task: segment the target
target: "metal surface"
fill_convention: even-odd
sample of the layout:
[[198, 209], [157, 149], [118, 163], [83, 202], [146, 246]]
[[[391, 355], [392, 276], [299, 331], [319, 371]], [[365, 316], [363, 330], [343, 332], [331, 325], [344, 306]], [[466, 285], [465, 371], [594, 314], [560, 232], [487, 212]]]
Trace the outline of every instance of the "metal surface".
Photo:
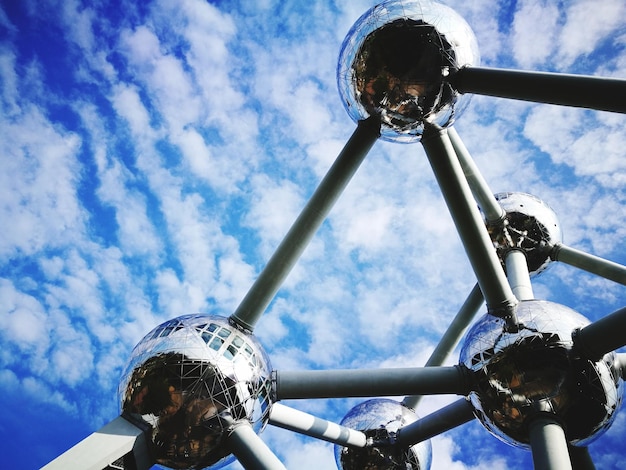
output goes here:
[[372, 146], [379, 136], [380, 124], [376, 117], [358, 123], [357, 128], [336, 160], [269, 261], [232, 316], [231, 320], [248, 331], [252, 330], [315, 233], [326, 217], [334, 204], [345, 188]]
[[597, 361], [589, 360], [573, 351], [572, 331], [589, 324], [588, 320], [573, 310], [561, 305], [541, 300], [521, 301], [518, 307], [518, 317], [521, 327], [518, 332], [506, 332], [503, 320], [487, 315], [478, 321], [468, 332], [460, 354], [460, 362], [476, 373], [476, 391], [469, 396], [483, 425], [498, 438], [510, 444], [527, 448], [529, 443], [528, 424], [538, 407], [552, 411], [564, 425], [569, 443], [585, 445], [603, 433], [612, 424], [622, 399], [622, 382], [614, 366], [614, 354], [609, 354]]
[[577, 348], [587, 357], [591, 359], [597, 359], [614, 350], [626, 345], [626, 306], [590, 324], [577, 329], [574, 335], [574, 342]]
[[367, 438], [362, 432], [334, 423], [286, 406], [279, 403], [273, 403], [268, 424], [299, 433], [344, 446], [353, 447], [365, 447]]
[[515, 328], [515, 307], [517, 302], [494, 250], [490, 239], [479, 212], [473, 200], [470, 189], [450, 141], [445, 130], [432, 126], [427, 126], [422, 141], [425, 150], [468, 257], [487, 305], [488, 310], [491, 314], [506, 318], [511, 327]]
[[518, 192], [499, 193], [494, 196], [507, 215], [501, 223], [487, 223], [489, 233], [502, 264], [508, 252], [512, 249], [522, 250], [526, 256], [528, 268], [531, 275], [539, 274], [546, 269], [551, 261], [549, 251], [546, 247], [562, 241], [562, 232], [560, 223], [554, 211], [544, 202], [538, 198], [529, 194]]
[[454, 428], [462, 425], [474, 419], [474, 407], [465, 397], [451, 404], [399, 429], [396, 436], [398, 445], [403, 447], [415, 444], [424, 441]]
[[532, 451], [534, 466], [535, 470], [571, 470], [572, 466], [570, 461], [567, 443], [563, 429], [559, 423], [553, 416], [548, 413], [539, 413], [529, 422], [530, 446]]
[[448, 394], [467, 395], [471, 387], [471, 381], [464, 366], [446, 367], [407, 368], [347, 370], [280, 371], [272, 372], [275, 400], [317, 398], [361, 397], [394, 396], [421, 394]]
[[562, 262], [621, 284], [626, 286], [626, 266], [592, 255], [562, 244], [558, 243], [551, 248], [550, 253], [551, 258], [557, 261]]
[[150, 454], [145, 434], [146, 428], [135, 425], [121, 415], [98, 430], [43, 467], [42, 470], [100, 470], [127, 454], [131, 453], [137, 470], [147, 470], [153, 465], [153, 460]]
[[120, 403], [123, 411], [139, 417], [152, 426], [151, 435], [156, 462], [164, 467], [175, 468], [199, 468], [228, 463], [234, 459], [223, 442], [230, 420], [250, 422], [257, 433], [269, 418], [271, 365], [267, 356], [255, 338], [234, 328], [226, 318], [214, 315], [199, 314], [179, 317], [164, 323], [151, 331], [134, 349], [119, 386]]
[[587, 76], [513, 70], [477, 67], [467, 67], [461, 69], [450, 78], [451, 85], [460, 93], [472, 93], [528, 101], [586, 108], [613, 112], [626, 113], [626, 80]]
[[[477, 283], [473, 288], [468, 297], [453, 320], [426, 362], [425, 367], [440, 366], [443, 364], [456, 346], [465, 331], [478, 312], [484, 301], [482, 294]], [[423, 395], [412, 395], [404, 398], [403, 403], [410, 408], [416, 409]]]
[[517, 299], [521, 301], [534, 299], [534, 296], [528, 268], [526, 255], [522, 250], [514, 249], [508, 252], [505, 256], [505, 266], [507, 278], [513, 292]]
[[247, 470], [286, 470], [285, 466], [281, 462], [266, 445], [247, 422], [237, 422], [229, 428], [226, 440], [228, 447], [237, 458], [240, 464]]
[[351, 409], [342, 420], [341, 424], [351, 428], [357, 429], [365, 434], [372, 443], [364, 448], [351, 448], [339, 446], [335, 446], [335, 459], [339, 470], [360, 470], [369, 469], [392, 470], [396, 469], [409, 470], [428, 470], [431, 464], [432, 456], [431, 445], [429, 441], [403, 446], [396, 445], [395, 436], [398, 431], [419, 418], [413, 411], [395, 400], [378, 398], [363, 402]]
[[372, 116], [380, 116], [382, 123], [381, 137], [387, 141], [410, 142], [419, 140], [425, 122], [431, 122], [443, 126], [451, 125], [468, 103], [468, 95], [464, 96], [452, 89], [445, 79], [452, 71], [467, 65], [478, 65], [480, 59], [474, 34], [463, 18], [447, 6], [433, 2], [408, 1], [390, 2], [370, 8], [352, 27], [342, 45], [337, 70], [337, 77], [341, 98], [349, 115], [356, 121]]
[[448, 134], [464, 174], [467, 180], [473, 195], [485, 217], [487, 223], [490, 224], [501, 221], [505, 216], [505, 211], [500, 205], [491, 191], [481, 173], [454, 127], [449, 127], [447, 130]]

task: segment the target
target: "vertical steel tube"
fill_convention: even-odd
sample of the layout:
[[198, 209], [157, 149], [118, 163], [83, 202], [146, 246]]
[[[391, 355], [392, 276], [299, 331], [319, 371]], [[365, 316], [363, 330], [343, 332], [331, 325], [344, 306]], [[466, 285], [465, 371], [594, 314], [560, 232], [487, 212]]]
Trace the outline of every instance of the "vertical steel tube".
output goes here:
[[551, 259], [562, 262], [621, 284], [626, 286], [626, 266], [621, 265], [561, 244], [556, 244], [551, 250], [550, 255]]
[[570, 458], [573, 470], [597, 470], [591, 458], [588, 447], [578, 447], [570, 445], [568, 448]]
[[445, 130], [433, 125], [427, 125], [425, 129], [422, 142], [432, 168], [467, 254], [486, 302], [489, 313], [506, 319], [508, 325], [513, 329], [517, 326], [515, 311], [517, 301], [510, 287], [474, 200], [453, 147]]
[[239, 422], [232, 425], [226, 440], [227, 444], [243, 467], [247, 470], [286, 470], [285, 466], [279, 460], [254, 431], [249, 423], [245, 422]]
[[231, 321], [251, 332], [256, 324], [315, 233], [379, 136], [381, 122], [376, 118], [370, 118], [359, 123], [357, 128], [336, 160], [274, 253], [261, 273], [231, 317]]
[[361, 448], [366, 446], [367, 438], [363, 432], [357, 431], [292, 408], [285, 406], [280, 403], [274, 403], [271, 410], [269, 424], [343, 446]]
[[474, 408], [467, 399], [463, 398], [445, 407], [399, 429], [397, 433], [397, 444], [401, 447], [408, 447], [431, 438], [442, 433], [466, 423], [474, 419]]
[[478, 67], [465, 67], [456, 72], [450, 79], [451, 85], [461, 93], [471, 93], [536, 102], [578, 107], [622, 113], [626, 113], [626, 80], [600, 77], [539, 72], [512, 70]]
[[448, 135], [458, 158], [473, 195], [484, 214], [488, 223], [495, 223], [503, 220], [506, 214], [494, 196], [466, 147], [455, 129], [451, 127], [447, 129]]
[[[445, 361], [456, 345], [482, 305], [484, 300], [478, 284], [476, 284], [473, 288], [468, 297], [431, 354], [425, 365], [426, 367], [441, 366]], [[403, 404], [413, 409], [416, 409], [423, 395], [412, 395], [404, 398]]]
[[521, 301], [534, 299], [534, 295], [530, 278], [526, 256], [523, 251], [514, 249], [505, 254], [505, 260], [506, 274], [512, 290], [517, 299]]
[[548, 413], [538, 413], [536, 417], [530, 422], [529, 426], [530, 442], [535, 470], [572, 470], [571, 462], [569, 457], [568, 446], [563, 429], [553, 416]]

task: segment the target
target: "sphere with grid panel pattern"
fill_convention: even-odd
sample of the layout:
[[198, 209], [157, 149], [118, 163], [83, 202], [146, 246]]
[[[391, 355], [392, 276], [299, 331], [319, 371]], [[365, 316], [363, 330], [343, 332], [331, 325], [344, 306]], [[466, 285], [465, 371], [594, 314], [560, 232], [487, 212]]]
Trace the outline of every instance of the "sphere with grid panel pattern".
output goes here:
[[340, 423], [344, 426], [361, 431], [368, 437], [368, 445], [363, 448], [351, 448], [335, 445], [335, 458], [339, 470], [361, 470], [366, 469], [389, 470], [427, 470], [431, 467], [432, 453], [430, 441], [424, 441], [406, 448], [390, 445], [393, 441], [398, 429], [417, 420], [418, 416], [414, 411], [397, 401], [385, 398], [376, 398], [361, 403], [350, 410]]
[[567, 441], [574, 446], [586, 446], [605, 432], [611, 425], [621, 404], [623, 383], [614, 352], [607, 354], [599, 360], [591, 360], [575, 347], [572, 337], [574, 330], [588, 325], [589, 321], [579, 313], [565, 306], [544, 300], [521, 301], [517, 307], [518, 329], [512, 332], [503, 319], [487, 314], [477, 321], [468, 332], [460, 353], [460, 362], [475, 373], [476, 389], [469, 395], [477, 417], [492, 434], [507, 444], [529, 449], [529, 423], [540, 413], [549, 413], [562, 424]]
[[225, 444], [225, 438], [232, 423], [245, 420], [250, 423], [255, 431], [259, 433], [267, 422], [271, 406], [270, 389], [271, 364], [268, 357], [254, 336], [241, 331], [230, 324], [227, 318], [206, 314], [184, 315], [161, 324], [146, 335], [134, 349], [119, 385], [119, 398], [122, 412], [133, 415], [151, 425], [152, 444], [157, 463], [163, 467], [175, 469], [204, 468], [217, 469], [230, 463], [235, 459]]

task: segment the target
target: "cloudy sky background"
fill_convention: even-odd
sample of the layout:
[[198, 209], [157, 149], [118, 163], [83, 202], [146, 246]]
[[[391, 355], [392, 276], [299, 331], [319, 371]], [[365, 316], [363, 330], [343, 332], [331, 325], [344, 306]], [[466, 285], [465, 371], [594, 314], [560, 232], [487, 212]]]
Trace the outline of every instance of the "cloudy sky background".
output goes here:
[[[356, 126], [340, 104], [334, 76], [340, 45], [350, 27], [374, 1], [133, 1], [0, 0], [0, 389], [3, 395], [0, 442], [5, 468], [37, 468], [118, 415], [116, 391], [119, 375], [132, 348], [150, 329], [169, 318], [198, 311], [230, 316]], [[375, 146], [255, 330], [277, 369], [363, 368], [422, 365], [476, 282], [420, 144], [400, 145], [380, 141]], [[456, 127], [493, 191], [525, 191], [544, 199], [560, 216], [566, 244], [625, 265], [626, 211], [626, 119], [621, 115], [475, 96]], [[534, 1], [449, 0], [476, 32], [484, 65], [626, 78], [626, 4], [621, 0]], [[534, 281], [535, 297], [565, 304], [593, 320], [626, 305], [624, 287], [564, 265], [556, 265]], [[529, 468], [531, 454], [502, 445], [475, 422], [433, 440], [433, 469]], [[269, 427], [262, 436], [289, 469], [334, 469], [333, 446]], [[619, 415], [613, 427], [589, 448], [600, 469], [620, 469], [625, 459], [626, 416]], [[358, 400], [324, 400], [285, 403], [338, 422]], [[434, 397], [423, 400], [417, 412], [424, 415], [457, 397]]]

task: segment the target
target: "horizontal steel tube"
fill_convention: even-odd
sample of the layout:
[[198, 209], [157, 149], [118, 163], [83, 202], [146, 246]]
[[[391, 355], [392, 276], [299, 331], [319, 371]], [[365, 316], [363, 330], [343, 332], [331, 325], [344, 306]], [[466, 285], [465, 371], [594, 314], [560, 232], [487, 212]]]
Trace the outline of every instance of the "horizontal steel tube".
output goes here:
[[360, 370], [326, 370], [304, 371], [274, 371], [273, 376], [275, 396], [276, 400], [293, 399], [363, 397], [444, 394], [466, 395], [471, 392], [469, 370], [462, 366], [450, 367], [400, 368]]
[[622, 113], [626, 113], [626, 80], [600, 77], [540, 72], [512, 70], [478, 67], [465, 67], [456, 72], [450, 79], [451, 85], [462, 93], [470, 93], [535, 102], [569, 106]]
[[343, 446], [361, 448], [366, 446], [367, 438], [364, 433], [317, 417], [301, 411], [286, 406], [279, 403], [273, 403], [268, 424]]
[[[484, 302], [484, 299], [477, 283], [473, 288], [466, 300], [431, 354], [425, 365], [426, 367], [441, 366], [453, 350], [469, 325]], [[403, 404], [413, 409], [417, 408], [418, 404], [422, 397], [420, 394], [404, 397]]]
[[626, 306], [580, 329], [577, 329], [573, 334], [574, 346], [590, 360], [598, 360], [608, 353], [626, 345]]

